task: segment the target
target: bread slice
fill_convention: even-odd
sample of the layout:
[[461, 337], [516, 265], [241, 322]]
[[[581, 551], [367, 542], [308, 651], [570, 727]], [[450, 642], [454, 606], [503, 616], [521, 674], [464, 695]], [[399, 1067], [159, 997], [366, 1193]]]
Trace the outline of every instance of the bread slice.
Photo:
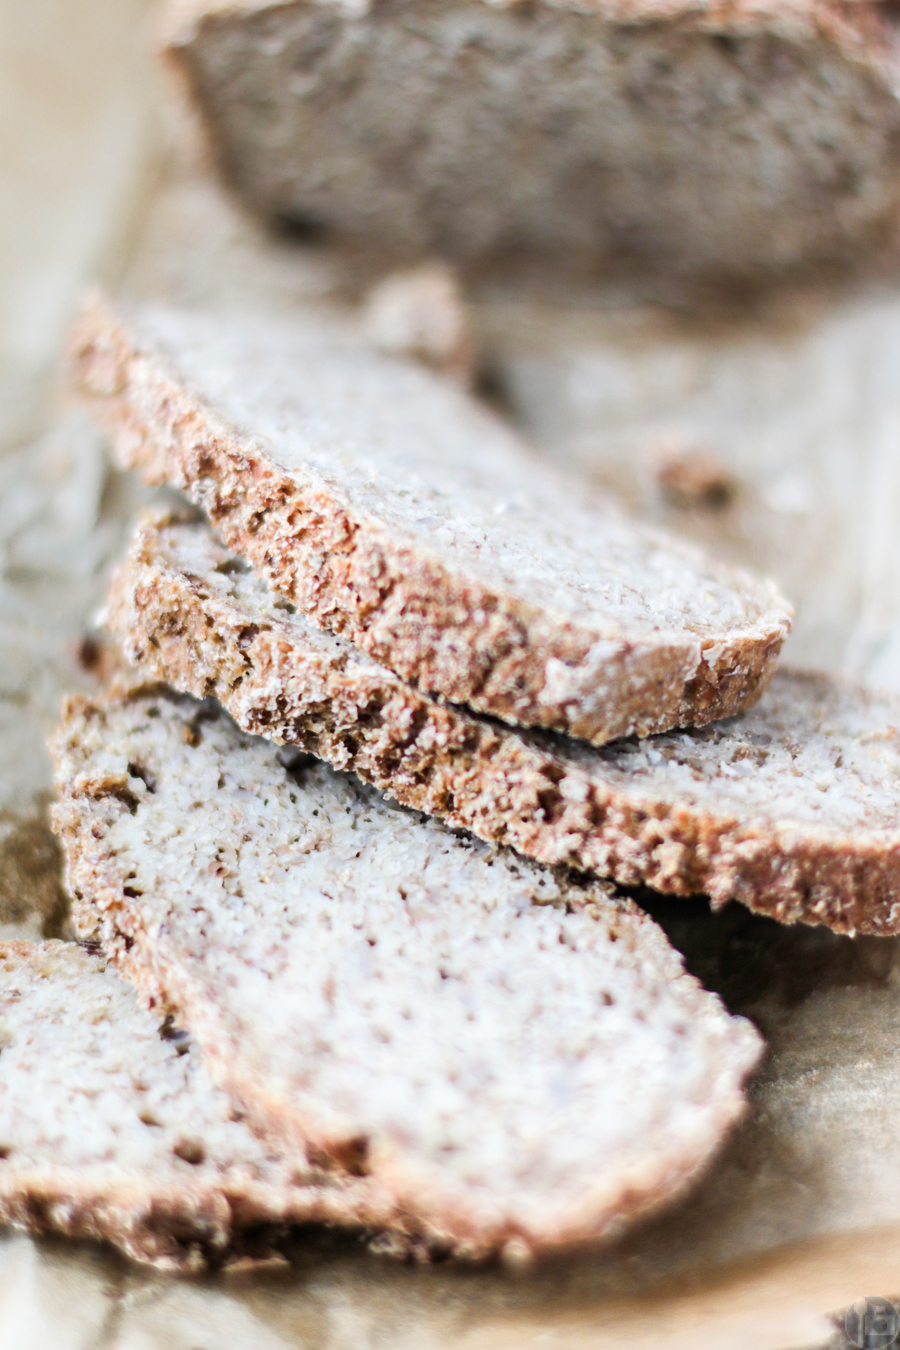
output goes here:
[[757, 1033], [698, 986], [652, 920], [596, 883], [569, 879], [385, 802], [375, 791], [314, 761], [286, 768], [269, 742], [243, 734], [212, 700], [201, 703], [158, 686], [143, 686], [98, 703], [72, 701], [55, 745], [60, 802], [56, 812], [79, 931], [97, 935], [139, 989], [175, 1012], [203, 1046], [213, 1078], [284, 1148], [308, 1148], [388, 1189], [426, 1240], [472, 1256], [507, 1247], [523, 1252], [605, 1235], [679, 1191], [707, 1160], [742, 1108], [741, 1082], [760, 1052]]
[[595, 741], [714, 720], [753, 701], [770, 677], [789, 623], [789, 609], [773, 587], [711, 562], [697, 551], [634, 523], [534, 458], [494, 416], [434, 374], [374, 352], [325, 318], [203, 312], [147, 307], [120, 319], [99, 301], [82, 316], [73, 345], [74, 377], [117, 438], [120, 463], [182, 488], [204, 508], [225, 540], [317, 625], [340, 633], [416, 686], [515, 723], [544, 725]]
[[543, 862], [593, 870], [626, 885], [644, 883], [669, 894], [709, 894], [717, 905], [735, 898], [784, 922], [824, 923], [841, 932], [900, 932], [900, 699], [821, 674], [781, 669], [754, 710], [703, 730], [621, 741], [597, 749], [542, 732], [522, 733], [430, 699], [341, 639], [313, 628], [218, 542], [206, 524], [156, 516], [139, 526], [127, 559], [113, 582], [106, 618], [140, 671], [199, 697], [214, 695], [245, 730], [311, 752], [341, 769], [351, 769], [399, 801]]
[[71, 943], [0, 942], [0, 1222], [41, 1234], [52, 1232], [110, 1241], [134, 1259], [172, 1270], [266, 1251], [269, 1240], [285, 1226], [300, 1222], [383, 1223], [396, 1218], [396, 1209], [365, 1180], [346, 1178], [310, 1165], [301, 1148], [279, 1157], [256, 1137], [211, 1082], [201, 1056], [185, 1034], [139, 1006], [133, 990], [108, 970], [104, 959]]
[[464, 0], [442, 5], [420, 0], [366, 6], [281, 0], [178, 0], [168, 23], [167, 49], [186, 79], [224, 177], [253, 208], [312, 229], [326, 229], [401, 257], [437, 254], [474, 266], [519, 264], [580, 274], [601, 268], [710, 278], [774, 276], [824, 263], [858, 266], [865, 256], [895, 242], [900, 186], [897, 40], [890, 5], [873, 0], [602, 0], [590, 5], [542, 0], [529, 7]]

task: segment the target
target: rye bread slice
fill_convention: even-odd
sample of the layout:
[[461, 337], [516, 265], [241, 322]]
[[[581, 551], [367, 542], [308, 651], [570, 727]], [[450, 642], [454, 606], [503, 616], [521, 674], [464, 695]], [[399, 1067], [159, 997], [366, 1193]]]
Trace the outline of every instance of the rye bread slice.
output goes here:
[[387, 0], [376, 5], [277, 0], [179, 0], [168, 21], [168, 52], [184, 74], [225, 180], [257, 211], [338, 234], [400, 257], [441, 255], [470, 266], [540, 264], [539, 276], [604, 269], [711, 279], [775, 277], [826, 263], [859, 267], [872, 253], [895, 245], [900, 182], [897, 38], [890, 5], [872, 0], [599, 0], [591, 5], [543, 0], [529, 7], [472, 0]]
[[426, 697], [342, 639], [315, 629], [223, 547], [204, 523], [159, 518], [140, 524], [126, 561], [113, 581], [107, 616], [129, 659], [146, 674], [196, 696], [215, 695], [244, 730], [302, 749], [357, 774], [399, 801], [543, 862], [591, 869], [624, 885], [643, 883], [670, 894], [709, 894], [716, 905], [735, 898], [784, 922], [824, 923], [841, 932], [900, 932], [900, 699], [822, 674], [780, 669], [756, 708], [715, 726], [592, 747], [543, 732], [520, 732]]
[[211, 1075], [281, 1147], [307, 1147], [386, 1188], [428, 1241], [471, 1256], [506, 1247], [523, 1252], [606, 1235], [677, 1193], [704, 1164], [742, 1108], [741, 1082], [759, 1055], [759, 1036], [697, 984], [651, 919], [595, 883], [568, 879], [389, 803], [356, 779], [303, 757], [287, 769], [271, 743], [244, 735], [212, 700], [201, 703], [158, 685], [135, 688], [101, 702], [71, 701], [55, 746], [60, 803], [55, 810], [79, 930], [96, 935], [142, 992], [172, 1008], [204, 1049]]
[[107, 969], [105, 959], [70, 943], [0, 942], [0, 1222], [40, 1234], [56, 1232], [75, 1237], [109, 1240], [135, 1260], [174, 1270], [267, 1251], [270, 1240], [290, 1224], [308, 1222], [381, 1224], [396, 1218], [395, 1207], [369, 1183], [313, 1167], [299, 1148], [287, 1156], [274, 1154], [233, 1111], [226, 1096], [213, 1086], [200, 1054], [188, 1037], [138, 1005], [134, 990]]
[[222, 537], [318, 626], [339, 633], [418, 687], [518, 724], [547, 726], [600, 743], [616, 736], [704, 723], [739, 710], [758, 696], [772, 672], [789, 624], [789, 609], [774, 587], [711, 561], [698, 551], [627, 519], [610, 503], [544, 465], [491, 413], [428, 371], [375, 352], [334, 320], [308, 313], [291, 319], [241, 310], [230, 314], [147, 307], [119, 317], [99, 300], [80, 318], [72, 349], [74, 379], [115, 435], [120, 463], [142, 469], [149, 481], [182, 487], [207, 512]]

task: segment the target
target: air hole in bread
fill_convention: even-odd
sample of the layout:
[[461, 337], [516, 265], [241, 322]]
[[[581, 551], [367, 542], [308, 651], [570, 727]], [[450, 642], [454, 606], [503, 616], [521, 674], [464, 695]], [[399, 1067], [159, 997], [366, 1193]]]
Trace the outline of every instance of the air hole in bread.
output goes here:
[[143, 782], [148, 790], [151, 794], [155, 793], [157, 789], [157, 785], [155, 777], [143, 766], [134, 762], [129, 762], [127, 766], [127, 771], [132, 778], [136, 778]]
[[216, 573], [227, 576], [248, 574], [250, 570], [249, 566], [241, 559], [234, 557], [230, 557], [216, 565], [214, 569]]
[[187, 1163], [193, 1166], [201, 1165], [205, 1160], [206, 1155], [204, 1147], [200, 1141], [193, 1139], [185, 1138], [177, 1141], [173, 1146], [173, 1153]]

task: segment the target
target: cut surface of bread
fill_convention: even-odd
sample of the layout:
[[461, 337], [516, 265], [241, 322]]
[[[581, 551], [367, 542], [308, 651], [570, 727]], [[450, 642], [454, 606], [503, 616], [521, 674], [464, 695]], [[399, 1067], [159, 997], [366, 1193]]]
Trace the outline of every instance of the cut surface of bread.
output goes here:
[[393, 1208], [366, 1183], [312, 1167], [300, 1148], [287, 1157], [273, 1152], [234, 1113], [225, 1094], [213, 1086], [200, 1053], [187, 1036], [139, 1006], [133, 989], [106, 967], [106, 960], [71, 943], [0, 942], [0, 1221], [35, 1232], [108, 1240], [137, 1260], [173, 1270], [267, 1249], [267, 1237], [290, 1224], [306, 1222], [379, 1223], [395, 1218]]
[[222, 546], [204, 523], [160, 519], [143, 523], [113, 584], [107, 619], [140, 671], [197, 696], [214, 695], [245, 730], [300, 748], [356, 773], [400, 801], [544, 862], [590, 869], [628, 886], [640, 883], [674, 894], [708, 893], [717, 904], [734, 898], [784, 921], [822, 922], [841, 932], [897, 933], [900, 927], [900, 699], [824, 675], [780, 669], [756, 708], [713, 726], [590, 747], [549, 733], [516, 731], [423, 695], [344, 641], [314, 628]]
[[548, 726], [599, 743], [620, 735], [698, 724], [738, 711], [757, 696], [770, 677], [790, 621], [789, 608], [772, 586], [710, 561], [702, 553], [626, 519], [615, 507], [538, 461], [497, 418], [438, 376], [376, 353], [328, 320], [300, 314], [294, 321], [246, 311], [233, 315], [149, 307], [119, 318], [99, 300], [83, 314], [73, 341], [73, 377], [116, 437], [120, 463], [185, 490], [207, 512], [224, 540], [319, 626], [339, 633], [417, 686], [517, 724]]
[[776, 275], [826, 262], [851, 264], [892, 239], [900, 189], [897, 38], [890, 5], [867, 0], [736, 0], [601, 0], [589, 5], [542, 2], [528, 7], [471, 0], [386, 0], [378, 5], [245, 0], [181, 1], [170, 16], [168, 50], [185, 74], [225, 179], [256, 209], [311, 228], [323, 227], [401, 256], [436, 254], [474, 265], [532, 259], [558, 271], [627, 268], [705, 277]]
[[703, 1165], [742, 1108], [741, 1082], [760, 1053], [758, 1034], [688, 976], [660, 930], [628, 900], [612, 897], [598, 884], [567, 879], [389, 803], [354, 778], [302, 759], [286, 769], [271, 743], [244, 735], [212, 700], [201, 703], [158, 685], [133, 687], [100, 703], [72, 700], [55, 745], [60, 800], [54, 819], [64, 845], [77, 925], [99, 937], [126, 975], [181, 1018], [204, 1050], [212, 1077], [283, 1147], [308, 1147], [387, 1190], [425, 1239], [472, 1256], [517, 1243], [530, 1250], [606, 1235], [678, 1192]]

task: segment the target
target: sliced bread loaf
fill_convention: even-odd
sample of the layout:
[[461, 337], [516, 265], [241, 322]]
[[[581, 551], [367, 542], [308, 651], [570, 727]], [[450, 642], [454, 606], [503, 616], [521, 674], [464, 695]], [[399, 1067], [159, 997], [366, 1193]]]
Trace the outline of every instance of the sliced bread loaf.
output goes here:
[[113, 585], [107, 617], [129, 656], [144, 672], [197, 696], [215, 695], [244, 729], [313, 753], [342, 769], [349, 768], [396, 799], [546, 863], [565, 863], [674, 894], [708, 893], [717, 904], [733, 898], [782, 920], [824, 923], [841, 932], [900, 932], [900, 699], [826, 676], [781, 669], [755, 709], [706, 729], [618, 741], [596, 749], [548, 733], [515, 731], [427, 697], [338, 637], [314, 629], [218, 542], [204, 523], [144, 522]]
[[351, 1179], [310, 1166], [300, 1148], [287, 1157], [273, 1154], [232, 1110], [226, 1096], [212, 1085], [200, 1053], [187, 1038], [138, 1005], [134, 991], [107, 969], [105, 960], [73, 944], [51, 941], [37, 944], [0, 942], [0, 1222], [32, 1231], [111, 1241], [134, 1259], [173, 1269], [266, 1250], [269, 1238], [292, 1222], [383, 1223], [396, 1217], [394, 1206], [366, 1180]]
[[121, 968], [148, 995], [176, 1012], [204, 1049], [212, 1077], [283, 1147], [309, 1148], [389, 1189], [410, 1222], [431, 1241], [472, 1256], [507, 1246], [524, 1251], [604, 1235], [678, 1192], [706, 1161], [743, 1106], [740, 1084], [760, 1053], [759, 1037], [691, 979], [657, 927], [630, 902], [485, 845], [385, 801], [372, 789], [319, 763], [285, 768], [271, 744], [243, 734], [212, 700], [201, 703], [158, 686], [143, 686], [98, 703], [74, 700], [55, 744], [60, 801], [54, 819], [64, 844], [77, 925], [101, 938]]
[[206, 510], [222, 537], [317, 625], [341, 634], [417, 686], [514, 723], [549, 726], [596, 742], [714, 720], [753, 701], [770, 677], [789, 623], [789, 609], [773, 587], [712, 562], [697, 551], [630, 521], [582, 485], [564, 479], [533, 457], [495, 417], [437, 375], [382, 355], [326, 319], [147, 308], [119, 318], [99, 301], [83, 315], [72, 346], [75, 380], [116, 435], [120, 462], [183, 489]]
[[312, 227], [324, 227], [403, 257], [433, 253], [476, 264], [541, 262], [541, 273], [626, 268], [711, 278], [773, 275], [823, 262], [858, 265], [865, 255], [895, 240], [900, 183], [897, 39], [891, 4], [870, 0], [598, 0], [590, 5], [546, 0], [527, 6], [468, 0], [367, 4], [272, 0], [179, 0], [172, 8], [167, 47], [186, 77], [226, 180], [256, 209]]

